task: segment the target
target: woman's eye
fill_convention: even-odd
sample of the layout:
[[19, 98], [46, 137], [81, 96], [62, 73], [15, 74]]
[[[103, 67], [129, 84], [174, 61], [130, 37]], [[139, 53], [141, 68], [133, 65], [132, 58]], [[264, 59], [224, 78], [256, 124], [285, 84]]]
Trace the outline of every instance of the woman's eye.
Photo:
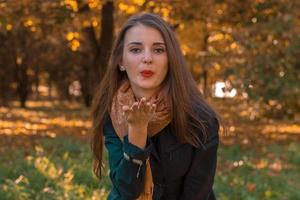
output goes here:
[[162, 53], [166, 51], [162, 48], [157, 48], [159, 49], [155, 49], [155, 52], [160, 53]]
[[140, 51], [140, 49], [138, 48], [134, 48], [130, 49], [130, 52], [135, 53], [139, 53]]

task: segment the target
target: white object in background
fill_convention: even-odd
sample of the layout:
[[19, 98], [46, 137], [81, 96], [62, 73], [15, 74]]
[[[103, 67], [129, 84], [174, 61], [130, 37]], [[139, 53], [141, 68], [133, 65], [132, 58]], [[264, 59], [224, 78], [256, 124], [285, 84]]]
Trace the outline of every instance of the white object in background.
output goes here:
[[228, 82], [223, 82], [217, 81], [219, 82], [216, 82], [213, 88], [213, 96], [219, 98], [232, 98], [236, 96], [237, 92], [238, 91], [234, 88], [232, 88]]

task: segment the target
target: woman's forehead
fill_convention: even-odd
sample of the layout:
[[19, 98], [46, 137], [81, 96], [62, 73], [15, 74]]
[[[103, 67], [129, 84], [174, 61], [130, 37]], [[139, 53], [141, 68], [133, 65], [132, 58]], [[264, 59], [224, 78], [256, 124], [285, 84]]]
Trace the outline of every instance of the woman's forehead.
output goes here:
[[125, 35], [125, 45], [132, 44], [141, 44], [139, 45], [148, 44], [153, 44], [157, 45], [160, 44], [164, 44], [164, 40], [161, 34], [157, 29], [147, 26], [139, 24], [139, 25], [133, 27], [128, 30]]

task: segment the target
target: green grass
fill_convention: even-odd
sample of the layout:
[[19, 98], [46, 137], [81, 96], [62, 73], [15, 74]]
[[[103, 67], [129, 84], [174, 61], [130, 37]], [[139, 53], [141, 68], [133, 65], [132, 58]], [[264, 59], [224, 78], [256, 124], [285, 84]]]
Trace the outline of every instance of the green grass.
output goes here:
[[[41, 143], [30, 150], [21, 148], [13, 151], [9, 151], [0, 157], [0, 194], [1, 200], [13, 200], [42, 199], [49, 200], [53, 199], [57, 200], [80, 199], [105, 199], [111, 184], [109, 180], [107, 166], [104, 172], [104, 178], [100, 181], [96, 179], [92, 172], [92, 160], [89, 145], [72, 138], [62, 137], [43, 139]], [[300, 146], [296, 141], [284, 144], [278, 144], [274, 143], [264, 147], [245, 147], [240, 145], [226, 146], [220, 145], [218, 153], [218, 168], [215, 180], [214, 188], [216, 195], [219, 200], [251, 200], [276, 199], [281, 200], [300, 199], [300, 189], [299, 185], [300, 175]]]
[[35, 146], [35, 148], [25, 153], [25, 149], [21, 149], [13, 152], [8, 152], [0, 158], [0, 194], [1, 200], [46, 199], [44, 200], [59, 199], [98, 199], [107, 195], [110, 185], [107, 175], [107, 170], [104, 172], [105, 176], [102, 181], [97, 180], [92, 171], [92, 160], [90, 150], [88, 145], [71, 138], [59, 137], [52, 139], [48, 138], [43, 140], [40, 145]]
[[297, 141], [284, 144], [278, 144], [274, 143], [260, 148], [243, 148], [239, 145], [228, 147], [221, 147], [219, 151], [219, 163], [215, 183], [215, 190], [219, 199], [222, 200], [240, 199], [247, 200], [261, 200], [268, 199], [287, 200], [300, 199], [300, 164], [300, 146]]

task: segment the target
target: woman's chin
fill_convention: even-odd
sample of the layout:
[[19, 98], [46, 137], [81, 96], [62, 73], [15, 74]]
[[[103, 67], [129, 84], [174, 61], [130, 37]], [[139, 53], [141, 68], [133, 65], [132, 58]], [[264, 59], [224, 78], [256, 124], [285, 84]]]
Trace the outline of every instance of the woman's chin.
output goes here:
[[147, 90], [152, 90], [158, 88], [157, 84], [154, 83], [149, 81], [150, 82], [147, 82], [143, 81], [139, 83], [138, 86], [139, 87], [142, 89]]

